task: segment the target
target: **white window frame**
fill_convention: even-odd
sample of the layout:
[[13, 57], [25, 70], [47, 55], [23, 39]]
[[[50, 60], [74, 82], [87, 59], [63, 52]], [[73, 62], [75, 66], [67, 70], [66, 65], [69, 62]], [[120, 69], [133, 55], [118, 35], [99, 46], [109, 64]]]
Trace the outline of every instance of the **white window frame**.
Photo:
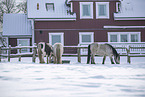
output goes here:
[[[109, 2], [96, 2], [96, 19], [109, 19], [110, 17], [109, 10], [110, 10], [109, 6]], [[107, 11], [106, 16], [99, 16], [99, 7], [98, 9], [99, 5], [106, 5], [106, 13]]]
[[[20, 46], [18, 45], [23, 46], [19, 44], [21, 43], [18, 41], [23, 40], [27, 40], [28, 41], [28, 45], [25, 46], [30, 46], [30, 39], [17, 39], [17, 45]], [[30, 52], [30, 48], [29, 50], [28, 48], [26, 52]], [[22, 49], [21, 53], [24, 53]]]
[[64, 45], [64, 32], [55, 33], [51, 32], [49, 34], [49, 42], [51, 46], [52, 44], [52, 35], [60, 35], [61, 37], [61, 44]]
[[[80, 19], [93, 19], [93, 2], [80, 2]], [[90, 5], [90, 16], [83, 16], [83, 5]]]
[[73, 12], [73, 2], [71, 2], [71, 12]]
[[[79, 32], [79, 44], [89, 44], [94, 42], [94, 32]], [[91, 35], [91, 42], [82, 42], [82, 35]]]
[[128, 42], [131, 42], [131, 35], [136, 34], [138, 34], [138, 42], [141, 42], [141, 32], [108, 32], [108, 42], [112, 42], [110, 40], [110, 35], [117, 35], [117, 42], [121, 42], [121, 35], [127, 35], [128, 39]]
[[121, 2], [116, 2], [116, 12], [120, 12], [121, 10]]
[[[51, 12], [55, 11], [54, 3], [47, 3], [45, 4], [46, 8], [46, 11]], [[50, 11], [48, 7], [51, 6], [52, 8]]]

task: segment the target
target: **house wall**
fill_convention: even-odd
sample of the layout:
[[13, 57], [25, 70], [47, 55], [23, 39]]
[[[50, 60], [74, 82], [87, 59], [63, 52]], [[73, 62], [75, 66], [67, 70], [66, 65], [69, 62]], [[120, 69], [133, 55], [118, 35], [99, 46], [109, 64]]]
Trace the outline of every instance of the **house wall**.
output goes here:
[[[20, 38], [8, 38], [9, 45], [11, 45], [11, 47], [19, 46], [17, 44], [17, 39], [30, 39], [30, 45], [32, 45], [32, 38], [22, 38], [18, 37]], [[17, 53], [17, 50], [12, 50], [11, 53], [15, 53], [13, 54]]]
[[[96, 19], [96, 10], [95, 1], [94, 4], [94, 18], [92, 19], [80, 19], [80, 13], [79, 2], [75, 1], [77, 2], [73, 2], [73, 10], [77, 15], [76, 21], [35, 21], [35, 42], [37, 43], [41, 41], [48, 42], [49, 42], [49, 40], [48, 33], [55, 32], [64, 32], [64, 45], [78, 45], [79, 41], [79, 32], [94, 32], [94, 41], [103, 42], [107, 42], [108, 40], [107, 32], [141, 32], [141, 41], [144, 42], [145, 42], [145, 30], [143, 29], [107, 29], [103, 29], [103, 27], [108, 25], [108, 26], [112, 25], [113, 26], [143, 26], [145, 25], [145, 21], [141, 20], [136, 20], [129, 21], [131, 20], [118, 21], [120, 20], [116, 21], [114, 19], [114, 13], [116, 10], [115, 5], [116, 7], [116, 3], [115, 1], [111, 1], [109, 6], [110, 10], [110, 19]], [[42, 34], [40, 34], [40, 31], [42, 31]]]

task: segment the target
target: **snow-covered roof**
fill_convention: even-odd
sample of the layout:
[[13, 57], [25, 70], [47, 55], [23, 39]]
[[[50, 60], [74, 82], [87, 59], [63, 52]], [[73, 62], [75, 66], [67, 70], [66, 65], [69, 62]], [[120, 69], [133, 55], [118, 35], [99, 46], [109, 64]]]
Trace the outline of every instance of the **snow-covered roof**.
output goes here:
[[118, 13], [116, 13], [114, 14], [115, 20], [145, 20], [145, 10], [144, 12], [145, 8], [145, 0], [121, 0], [121, 9], [119, 10], [122, 10]]
[[25, 14], [4, 14], [3, 19], [3, 35], [5, 36], [9, 36], [14, 35], [12, 36], [17, 35], [32, 35], [31, 28], [31, 21], [27, 19], [27, 15]]
[[[63, 19], [68, 19], [72, 20], [70, 19], [74, 20], [76, 19], [76, 15], [75, 13], [72, 15], [68, 13], [67, 14], [67, 10], [70, 10], [70, 7], [69, 7], [65, 4], [66, 0], [29, 0], [27, 1], [28, 5], [27, 3], [28, 7], [27, 5], [28, 13], [28, 18], [31, 19], [60, 19], [58, 20]], [[54, 4], [54, 11], [48, 11], [46, 5], [47, 4]]]

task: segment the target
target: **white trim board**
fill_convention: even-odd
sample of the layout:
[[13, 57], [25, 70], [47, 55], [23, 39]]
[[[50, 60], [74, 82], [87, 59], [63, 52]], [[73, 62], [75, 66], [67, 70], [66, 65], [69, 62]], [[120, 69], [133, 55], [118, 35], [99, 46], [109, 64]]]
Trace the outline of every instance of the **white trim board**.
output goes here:
[[145, 26], [104, 26], [104, 28], [111, 28], [115, 29], [113, 28], [120, 29], [123, 28], [121, 29], [132, 28], [145, 28]]

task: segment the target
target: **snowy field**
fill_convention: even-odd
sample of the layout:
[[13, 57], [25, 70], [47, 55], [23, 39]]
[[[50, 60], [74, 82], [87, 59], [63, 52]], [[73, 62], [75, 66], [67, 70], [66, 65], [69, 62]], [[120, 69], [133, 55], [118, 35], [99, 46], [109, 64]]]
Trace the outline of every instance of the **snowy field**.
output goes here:
[[126, 57], [121, 57], [121, 64], [118, 65], [114, 64], [110, 64], [110, 60], [108, 59], [106, 60], [106, 64], [104, 65], [101, 64], [102, 58], [100, 57], [95, 59], [96, 61], [96, 65], [86, 64], [86, 57], [82, 58], [82, 63], [77, 63], [77, 59], [75, 58], [67, 58], [63, 57], [64, 60], [71, 60], [71, 64], [39, 64], [38, 59], [36, 59], [37, 63], [32, 63], [32, 58], [22, 58], [22, 62], [18, 62], [18, 58], [14, 58], [9, 62], [3, 60], [0, 64], [0, 97], [145, 97], [145, 59], [144, 57], [140, 58], [131, 58], [131, 64], [127, 64]]

